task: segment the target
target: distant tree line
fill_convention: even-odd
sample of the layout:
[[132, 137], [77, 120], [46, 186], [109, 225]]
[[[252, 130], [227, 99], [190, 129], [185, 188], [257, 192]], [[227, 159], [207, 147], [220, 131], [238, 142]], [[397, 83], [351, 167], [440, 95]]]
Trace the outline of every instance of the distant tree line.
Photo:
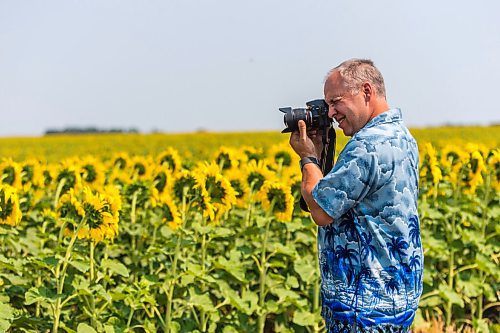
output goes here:
[[122, 133], [139, 133], [139, 130], [135, 128], [125, 129], [120, 128], [102, 129], [95, 127], [69, 127], [61, 129], [49, 129], [45, 131], [45, 135], [66, 134], [101, 134]]

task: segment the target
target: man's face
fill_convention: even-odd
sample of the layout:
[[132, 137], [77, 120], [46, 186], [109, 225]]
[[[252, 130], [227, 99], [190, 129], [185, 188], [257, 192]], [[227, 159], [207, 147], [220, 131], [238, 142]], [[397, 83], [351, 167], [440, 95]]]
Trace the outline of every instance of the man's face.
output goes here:
[[352, 136], [359, 130], [366, 125], [370, 118], [370, 113], [367, 102], [365, 98], [365, 94], [361, 92], [361, 87], [359, 87], [360, 91], [353, 95], [346, 87], [338, 71], [334, 71], [325, 82], [324, 91], [325, 100], [329, 107], [328, 115], [336, 120], [339, 126], [343, 131], [344, 135], [348, 136]]

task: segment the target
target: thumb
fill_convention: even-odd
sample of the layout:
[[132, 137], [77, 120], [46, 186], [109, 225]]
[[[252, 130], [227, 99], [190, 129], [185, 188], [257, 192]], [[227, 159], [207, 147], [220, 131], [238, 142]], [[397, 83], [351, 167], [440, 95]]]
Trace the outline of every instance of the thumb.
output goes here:
[[303, 120], [299, 120], [298, 122], [298, 126], [300, 135], [300, 140], [302, 141], [306, 141], [307, 139], [307, 134], [306, 125], [304, 121]]

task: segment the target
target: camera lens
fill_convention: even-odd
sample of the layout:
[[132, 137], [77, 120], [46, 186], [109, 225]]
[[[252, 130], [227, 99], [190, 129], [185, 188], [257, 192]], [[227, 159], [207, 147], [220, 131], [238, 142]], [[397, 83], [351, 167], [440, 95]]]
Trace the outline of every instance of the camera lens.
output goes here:
[[294, 131], [298, 129], [298, 121], [303, 119], [306, 123], [307, 126], [308, 124], [310, 110], [309, 112], [308, 110], [303, 108], [298, 108], [300, 109], [293, 109], [289, 112], [285, 113], [284, 118], [284, 124], [292, 131]]

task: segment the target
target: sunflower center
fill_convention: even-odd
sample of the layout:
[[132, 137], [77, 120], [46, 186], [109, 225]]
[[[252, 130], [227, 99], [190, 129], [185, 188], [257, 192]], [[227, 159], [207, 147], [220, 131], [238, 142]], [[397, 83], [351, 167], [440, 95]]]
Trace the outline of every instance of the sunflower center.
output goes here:
[[191, 198], [195, 196], [196, 194], [195, 185], [196, 183], [194, 178], [190, 176], [183, 176], [176, 181], [174, 185], [174, 193], [176, 197], [180, 200], [182, 200], [184, 188], [188, 188], [188, 190], [186, 196], [187, 198]]
[[208, 176], [206, 180], [206, 182], [207, 190], [212, 201], [220, 203], [222, 203], [222, 201], [226, 196], [226, 191], [223, 187], [221, 182], [216, 180], [214, 176]]
[[144, 184], [140, 182], [136, 182], [128, 186], [126, 192], [127, 202], [132, 203], [134, 195], [136, 196], [136, 206], [139, 207], [143, 207], [144, 205], [147, 201], [149, 197], [149, 187]]
[[292, 161], [292, 159], [289, 153], [285, 152], [279, 152], [275, 155], [275, 159], [278, 161], [282, 160], [281, 161], [282, 166], [290, 166]]
[[23, 173], [22, 182], [23, 185], [27, 183], [33, 179], [34, 173], [33, 166], [31, 165], [25, 165], [22, 169], [22, 175]]
[[87, 182], [91, 183], [95, 181], [97, 177], [97, 173], [95, 167], [92, 165], [88, 164], [83, 167], [84, 171], [82, 174], [84, 180]]
[[243, 197], [244, 193], [243, 188], [241, 184], [240, 180], [236, 179], [232, 180], [231, 179], [230, 183], [233, 188], [236, 192], [236, 198], [239, 199]]
[[139, 176], [143, 176], [146, 172], [146, 166], [145, 168], [144, 164], [140, 163], [136, 163], [134, 166], [134, 170], [136, 170], [137, 171]]
[[49, 183], [51, 183], [53, 179], [48, 170], [44, 170], [43, 172], [44, 180], [44, 185], [47, 186], [51, 184]]
[[2, 180], [3, 178], [3, 183], [7, 183], [7, 184], [11, 185], [14, 183], [15, 179], [15, 171], [13, 167], [11, 166], [7, 166], [3, 171]]
[[97, 228], [102, 225], [103, 221], [102, 212], [94, 207], [93, 205], [87, 202], [86, 201], [83, 205], [84, 210], [85, 210], [87, 221], [88, 224], [90, 229], [94, 229]]
[[74, 171], [69, 171], [71, 170], [64, 169], [64, 170], [60, 172], [57, 178], [57, 182], [59, 182], [63, 179], [67, 179], [63, 187], [62, 188], [61, 194], [65, 193], [66, 192], [70, 189], [74, 187], [76, 182], [76, 176]]
[[471, 169], [473, 174], [476, 174], [477, 172], [479, 163], [477, 158], [473, 158], [471, 161]]
[[176, 167], [174, 160], [171, 155], [166, 155], [160, 160], [160, 164], [163, 165], [163, 164], [167, 164], [167, 165], [170, 169], [175, 171], [175, 167]]
[[0, 208], [1, 206], [0, 215], [0, 219], [5, 219], [11, 215], [13, 211], [13, 204], [10, 198], [8, 199], [5, 198], [5, 194], [2, 190], [2, 192], [0, 192]]
[[165, 188], [167, 181], [167, 177], [165, 172], [159, 172], [154, 179], [155, 187], [161, 194]]
[[281, 212], [286, 211], [286, 200], [285, 195], [281, 189], [279, 189], [273, 188], [268, 191], [267, 196], [268, 199], [271, 203], [274, 199], [274, 203], [273, 212], [277, 212], [275, 211]]
[[217, 158], [216, 161], [217, 164], [224, 170], [229, 169], [231, 165], [231, 161], [229, 155], [226, 153], [220, 153]]
[[63, 204], [62, 204], [60, 208], [58, 209], [59, 213], [62, 218], [69, 217], [74, 217], [79, 216], [79, 214], [75, 206], [70, 203], [71, 202], [67, 202]]
[[450, 160], [451, 160], [451, 165], [454, 166], [459, 160], [459, 155], [455, 152], [449, 152], [447, 155], [447, 159]]
[[261, 174], [257, 172], [251, 172], [247, 178], [248, 183], [251, 185], [253, 185], [253, 189], [256, 190], [257, 190], [261, 188], [265, 180], [265, 177]]
[[116, 166], [121, 170], [123, 170], [126, 166], [126, 160], [122, 157], [117, 157], [114, 162], [114, 166]]

